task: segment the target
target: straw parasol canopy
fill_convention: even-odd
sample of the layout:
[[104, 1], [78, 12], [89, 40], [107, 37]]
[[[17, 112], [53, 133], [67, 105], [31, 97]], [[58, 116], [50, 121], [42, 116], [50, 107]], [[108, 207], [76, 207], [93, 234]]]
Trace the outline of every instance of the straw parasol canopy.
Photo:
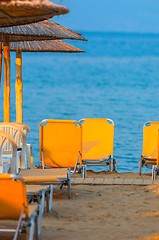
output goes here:
[[42, 20], [48, 19], [54, 16], [68, 13], [69, 11], [66, 7], [58, 5], [46, 0], [1, 0], [0, 3], [0, 27], [4, 27], [16, 25], [26, 24], [36, 22]]
[[16, 122], [22, 123], [23, 121], [23, 91], [22, 72], [22, 52], [56, 52], [75, 53], [79, 53], [84, 52], [84, 51], [80, 49], [61, 41], [62, 40], [47, 40], [45, 41], [34, 41], [16, 42], [10, 43], [10, 50], [16, 52], [16, 80], [15, 84], [16, 98]]
[[17, 51], [26, 52], [57, 52], [74, 53], [81, 53], [86, 52], [82, 50], [71, 45], [61, 41], [62, 40], [46, 40], [44, 41], [33, 41], [15, 42], [11, 42], [10, 45], [10, 51], [17, 52]]
[[[41, 21], [41, 22], [28, 25], [10, 27], [6, 28], [0, 28], [0, 41], [3, 41], [4, 63], [4, 121], [10, 122], [10, 55], [9, 42], [14, 41], [42, 40], [47, 39], [68, 39], [81, 40], [85, 40], [87, 39], [83, 38], [81, 34], [72, 31], [55, 23], [50, 20], [45, 20], [47, 21]], [[0, 72], [1, 70], [2, 61], [1, 54], [1, 50], [2, 44], [0, 44]]]
[[42, 21], [35, 23], [17, 26], [8, 27], [4, 28], [0, 28], [0, 41], [5, 41], [6, 37], [8, 38], [8, 41], [12, 42], [23, 41], [42, 40], [46, 40], [50, 39], [51, 40], [60, 39], [64, 39], [81, 40], [86, 41], [86, 40], [80, 33], [73, 31], [50, 20], [44, 20], [46, 21]]

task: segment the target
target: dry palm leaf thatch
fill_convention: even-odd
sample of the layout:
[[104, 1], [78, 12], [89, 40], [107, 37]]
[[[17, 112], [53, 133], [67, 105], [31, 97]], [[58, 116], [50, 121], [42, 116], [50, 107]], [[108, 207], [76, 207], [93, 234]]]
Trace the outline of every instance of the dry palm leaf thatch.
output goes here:
[[1, 0], [0, 3], [0, 27], [4, 27], [16, 25], [26, 24], [43, 20], [48, 19], [54, 16], [68, 13], [69, 11], [66, 7], [58, 5], [46, 0]]
[[10, 45], [10, 51], [15, 51], [15, 52], [19, 51], [24, 52], [58, 52], [75, 53], [80, 53], [84, 52], [84, 51], [71, 45], [66, 43], [59, 40], [47, 40], [43, 41], [33, 41], [15, 42], [11, 42]]
[[80, 33], [76, 32], [73, 31], [50, 20], [44, 20], [46, 21], [42, 21], [35, 23], [29, 24], [16, 26], [1, 28], [0, 29], [0, 41], [4, 41], [4, 39], [7, 35], [9, 37], [9, 41], [25, 41], [40, 40], [53, 39], [51, 40], [60, 39], [64, 39], [81, 40], [86, 41], [86, 40]]

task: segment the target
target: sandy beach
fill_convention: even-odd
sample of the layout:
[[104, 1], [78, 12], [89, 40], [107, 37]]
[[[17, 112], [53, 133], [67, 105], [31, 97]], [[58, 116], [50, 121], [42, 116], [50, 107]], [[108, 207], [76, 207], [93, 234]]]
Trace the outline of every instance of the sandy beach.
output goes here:
[[[72, 190], [72, 198], [70, 201], [67, 197], [67, 189], [59, 190], [55, 190], [54, 196], [53, 209], [51, 213], [44, 214], [42, 225], [42, 231], [41, 240], [45, 239], [49, 240], [53, 239], [62, 240], [64, 239], [69, 240], [77, 239], [78, 240], [92, 240], [96, 239], [105, 240], [105, 239], [112, 240], [120, 240], [133, 239], [140, 240], [159, 239], [159, 184], [151, 184], [147, 186], [135, 185], [88, 185], [80, 184], [78, 185], [73, 185]], [[107, 174], [107, 177], [121, 178], [132, 177], [142, 179], [142, 178], [151, 179], [151, 175], [142, 175], [141, 177], [137, 174], [130, 173], [126, 174]], [[102, 173], [97, 176], [103, 177]], [[92, 173], [89, 177], [95, 176]]]

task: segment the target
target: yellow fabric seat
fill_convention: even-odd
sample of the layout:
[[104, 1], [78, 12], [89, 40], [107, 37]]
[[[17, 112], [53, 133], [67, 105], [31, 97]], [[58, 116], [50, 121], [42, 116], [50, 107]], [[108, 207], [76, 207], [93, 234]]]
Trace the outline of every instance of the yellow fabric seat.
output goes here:
[[67, 179], [67, 177], [68, 169], [66, 168], [62, 169], [37, 169], [21, 170], [20, 172], [20, 176], [24, 178], [26, 183], [33, 183], [35, 184], [36, 182], [41, 183], [39, 182], [43, 183], [54, 182], [61, 181]]

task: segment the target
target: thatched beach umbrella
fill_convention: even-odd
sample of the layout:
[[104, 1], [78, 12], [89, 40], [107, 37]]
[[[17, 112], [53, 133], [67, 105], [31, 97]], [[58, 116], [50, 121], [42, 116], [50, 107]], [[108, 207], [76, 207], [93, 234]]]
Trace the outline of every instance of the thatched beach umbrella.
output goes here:
[[79, 53], [84, 52], [83, 50], [79, 49], [59, 40], [46, 40], [44, 41], [34, 41], [18, 42], [14, 42], [10, 43], [10, 50], [16, 52], [16, 82], [15, 86], [16, 92], [16, 122], [22, 123], [23, 121], [23, 92], [22, 73], [22, 52], [56, 52], [75, 53]]
[[57, 52], [74, 53], [82, 53], [85, 51], [71, 45], [64, 42], [60, 40], [47, 40], [43, 41], [31, 41], [15, 42], [11, 42], [10, 45], [10, 51], [17, 52], [17, 51], [22, 52]]
[[63, 39], [86, 40], [81, 34], [70, 30], [69, 29], [51, 21], [52, 20], [45, 20], [47, 21], [42, 21], [40, 22], [27, 25], [10, 27], [4, 28], [0, 28], [0, 41], [3, 41], [4, 61], [4, 121], [9, 122], [10, 120], [10, 59], [9, 46], [9, 42], [14, 41], [23, 41], [34, 40], [55, 39]]
[[8, 37], [8, 41], [12, 42], [23, 41], [27, 41], [38, 40], [38, 36], [40, 40], [53, 40], [62, 39], [81, 40], [86, 41], [86, 40], [80, 33], [73, 31], [50, 20], [44, 20], [46, 21], [42, 21], [35, 23], [22, 25], [9, 27], [1, 28], [0, 29], [0, 41], [5, 41], [5, 38]]
[[[26, 24], [43, 20], [50, 18], [57, 15], [64, 14], [68, 13], [70, 11], [68, 9], [62, 6], [53, 3], [46, 0], [1, 0], [0, 3], [0, 27], [4, 27], [16, 25]], [[4, 77], [5, 81], [4, 86], [5, 86], [4, 99], [4, 121], [10, 121], [10, 110], [8, 110], [10, 107], [10, 63], [9, 44], [9, 38], [5, 37], [4, 41], [3, 39], [4, 45], [4, 54], [5, 56], [4, 61], [5, 65], [4, 70]]]
[[4, 27], [16, 25], [26, 24], [36, 22], [43, 20], [48, 19], [54, 16], [68, 13], [69, 11], [66, 7], [58, 5], [46, 0], [1, 0], [0, 3], [0, 27]]

